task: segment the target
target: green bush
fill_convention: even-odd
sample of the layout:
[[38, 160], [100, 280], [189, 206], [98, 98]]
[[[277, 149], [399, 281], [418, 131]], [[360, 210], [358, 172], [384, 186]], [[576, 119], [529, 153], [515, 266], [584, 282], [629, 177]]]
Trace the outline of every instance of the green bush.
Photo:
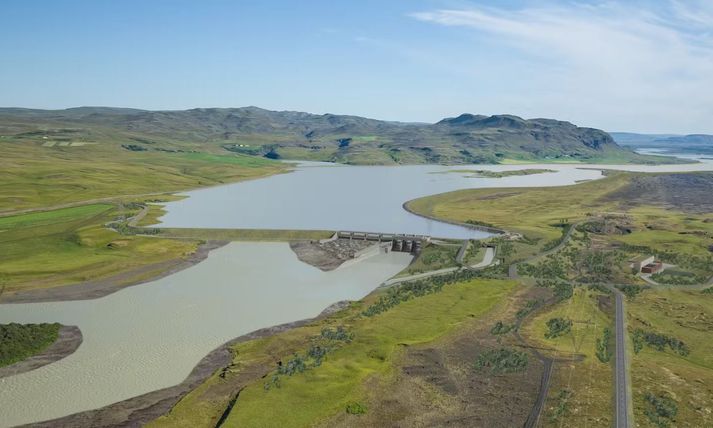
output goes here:
[[659, 333], [638, 329], [633, 332], [634, 352], [637, 353], [642, 349], [644, 343], [660, 352], [663, 352], [667, 346], [672, 350], [682, 356], [686, 356], [690, 354], [690, 350], [684, 342], [678, 339]]
[[367, 413], [367, 407], [364, 405], [360, 403], [356, 402], [349, 402], [346, 407], [346, 411], [348, 414], [357, 415], [363, 414]]
[[548, 320], [546, 324], [549, 330], [545, 334], [545, 338], [550, 339], [558, 337], [566, 334], [571, 331], [572, 321], [568, 319], [562, 318], [553, 318]]
[[528, 362], [527, 353], [505, 348], [501, 348], [496, 350], [489, 350], [481, 353], [477, 358], [475, 364], [475, 369], [481, 371], [486, 368], [490, 368], [491, 372], [496, 374], [505, 373], [521, 372], [526, 369]]
[[599, 360], [603, 363], [608, 363], [611, 359], [612, 354], [613, 356], [613, 350], [611, 346], [611, 331], [609, 328], [605, 328], [603, 332], [603, 338], [596, 338], [596, 355]]
[[644, 413], [654, 425], [660, 428], [666, 428], [670, 427], [672, 422], [675, 422], [675, 417], [677, 414], [677, 405], [675, 401], [665, 393], [660, 393], [658, 396], [648, 392], [644, 396], [647, 407], [644, 411]]

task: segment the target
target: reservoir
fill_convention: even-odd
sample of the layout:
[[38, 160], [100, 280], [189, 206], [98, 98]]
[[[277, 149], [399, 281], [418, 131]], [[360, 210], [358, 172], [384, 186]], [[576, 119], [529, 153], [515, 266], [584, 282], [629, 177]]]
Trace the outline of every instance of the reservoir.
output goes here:
[[212, 252], [204, 262], [165, 278], [146, 284], [130, 287], [100, 299], [67, 302], [0, 305], [0, 323], [18, 322], [23, 323], [57, 322], [80, 327], [85, 339], [76, 352], [59, 361], [29, 372], [0, 379], [0, 426], [4, 427], [50, 419], [99, 407], [182, 382], [198, 362], [213, 349], [234, 338], [258, 329], [316, 316], [332, 303], [343, 300], [357, 300], [368, 294], [381, 283], [406, 267], [411, 260], [410, 254], [394, 252], [375, 256], [326, 273], [299, 261], [287, 243], [233, 243]]
[[[444, 238], [484, 238], [486, 233], [416, 216], [403, 209], [402, 204], [415, 198], [467, 188], [561, 186], [602, 177], [602, 168], [642, 171], [681, 171], [713, 169], [713, 164], [709, 161], [697, 164], [658, 166], [615, 166], [558, 164], [552, 165], [490, 165], [444, 166], [423, 165], [411, 166], [336, 166], [332, 164], [308, 163], [300, 166], [293, 172], [256, 180], [185, 192], [186, 199], [166, 204], [167, 213], [160, 220], [163, 227], [343, 230], [370, 232], [418, 234]], [[526, 169], [547, 169], [555, 172], [497, 178], [473, 177], [473, 170], [508, 171]]]
[[[233, 243], [212, 252], [205, 261], [183, 271], [149, 283], [125, 289], [100, 299], [68, 302], [0, 305], [0, 323], [18, 322], [23, 323], [55, 322], [80, 326], [85, 340], [75, 353], [59, 361], [29, 372], [0, 379], [0, 427], [45, 420], [99, 407], [182, 382], [202, 357], [223, 343], [257, 329], [316, 316], [329, 305], [340, 300], [358, 300], [409, 265], [412, 256], [404, 253], [380, 254], [326, 273], [299, 261], [286, 243]], [[422, 218], [402, 210], [403, 202], [422, 196], [465, 188], [491, 187], [556, 186], [600, 178], [602, 166], [564, 165], [349, 167], [303, 163], [294, 172], [252, 181], [187, 192], [187, 199], [167, 204], [167, 214], [162, 218], [163, 226], [182, 227], [289, 229], [318, 229], [421, 234], [439, 237], [474, 238], [487, 236], [481, 232]], [[605, 168], [644, 171], [674, 171], [713, 170], [713, 162], [666, 166], [609, 166]], [[499, 178], [473, 177], [472, 170], [506, 171], [527, 168], [544, 168], [555, 172]]]

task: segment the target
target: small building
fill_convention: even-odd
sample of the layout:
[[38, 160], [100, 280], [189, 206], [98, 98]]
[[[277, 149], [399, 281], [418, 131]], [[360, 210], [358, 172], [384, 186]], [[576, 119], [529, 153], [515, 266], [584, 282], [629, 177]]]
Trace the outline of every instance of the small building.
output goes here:
[[655, 263], [655, 257], [650, 255], [643, 255], [631, 260], [632, 268], [639, 272], [643, 272], [643, 268], [648, 265]]
[[647, 264], [641, 268], [641, 272], [647, 274], [654, 274], [662, 271], [663, 269], [663, 263], [660, 261], [655, 261], [652, 263]]

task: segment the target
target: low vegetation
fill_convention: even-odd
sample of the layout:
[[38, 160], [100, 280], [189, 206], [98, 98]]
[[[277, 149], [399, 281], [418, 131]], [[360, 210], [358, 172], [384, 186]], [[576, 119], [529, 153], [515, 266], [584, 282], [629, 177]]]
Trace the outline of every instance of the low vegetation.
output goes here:
[[475, 369], [480, 371], [488, 369], [495, 374], [501, 374], [518, 372], [526, 370], [528, 362], [527, 353], [507, 348], [501, 348], [482, 352], [477, 358], [475, 362]]
[[387, 311], [400, 303], [408, 301], [414, 298], [440, 292], [444, 286], [469, 280], [480, 276], [480, 272], [465, 270], [461, 270], [446, 274], [435, 276], [427, 279], [410, 281], [388, 288], [386, 294], [378, 298], [378, 300], [363, 311], [363, 315], [367, 317], [372, 317]]
[[[338, 326], [344, 326], [344, 331], [354, 335], [323, 358], [320, 365], [292, 376], [280, 376], [280, 387], [265, 391], [264, 384], [276, 370], [270, 371], [264, 380], [260, 376], [244, 385], [234, 406], [225, 420], [224, 426], [256, 427], [267, 426], [299, 427], [322, 422], [340, 414], [346, 417], [364, 417], [354, 404], [371, 414], [371, 404], [367, 399], [372, 379], [390, 379], [405, 347], [413, 347], [431, 343], [470, 322], [475, 322], [504, 301], [516, 287], [516, 282], [496, 280], [470, 279], [449, 285], [438, 292], [405, 301], [374, 317], [364, 317], [362, 311], [379, 299], [377, 295], [317, 323], [268, 337], [235, 345], [235, 359], [226, 371], [215, 375], [207, 382], [185, 398], [166, 416], [154, 422], [152, 426], [173, 426], [180, 423], [196, 426], [222, 413], [228, 400], [228, 395], [221, 401], [206, 394], [207, 389], [225, 390], [221, 386], [231, 379], [241, 379], [257, 366], [268, 364], [274, 367], [275, 360], [290, 361], [296, 353], [304, 357], [313, 343], [315, 336], [321, 336], [325, 326], [338, 335]], [[274, 408], [289, 408], [290, 412], [275, 412]]]
[[123, 235], [107, 227], [108, 223], [119, 221], [135, 214], [140, 210], [139, 205], [102, 203], [5, 217], [0, 217], [0, 254], [4, 255], [0, 271], [5, 293], [36, 288], [44, 288], [105, 278], [121, 273], [121, 278], [116, 278], [119, 285], [148, 278], [167, 268], [163, 263], [177, 262], [197, 249], [198, 241], [180, 241], [133, 235]]
[[451, 267], [456, 267], [456, 257], [460, 247], [459, 245], [442, 245], [428, 244], [423, 248], [421, 253], [400, 275], [410, 275]]
[[664, 351], [666, 347], [682, 356], [686, 356], [690, 354], [690, 350], [686, 344], [680, 340], [666, 335], [650, 331], [646, 331], [641, 329], [635, 329], [632, 336], [633, 346], [634, 352], [638, 354], [645, 344], [655, 349], [660, 352]]
[[600, 362], [605, 363], [609, 363], [614, 352], [614, 345], [612, 342], [613, 340], [610, 328], [606, 327], [603, 331], [602, 337], [596, 339], [596, 355]]
[[553, 318], [548, 320], [546, 324], [548, 329], [544, 335], [544, 338], [551, 339], [568, 334], [571, 330], [572, 324], [572, 320], [561, 318]]
[[0, 324], [0, 367], [9, 365], [23, 360], [33, 355], [40, 353], [56, 341], [61, 325], [56, 323], [50, 324], [46, 323], [40, 324], [25, 324], [11, 323], [9, 324]]
[[644, 398], [648, 406], [644, 412], [644, 413], [653, 424], [659, 428], [667, 428], [676, 422], [676, 416], [678, 412], [678, 407], [675, 401], [669, 395], [664, 393], [656, 395], [646, 391]]

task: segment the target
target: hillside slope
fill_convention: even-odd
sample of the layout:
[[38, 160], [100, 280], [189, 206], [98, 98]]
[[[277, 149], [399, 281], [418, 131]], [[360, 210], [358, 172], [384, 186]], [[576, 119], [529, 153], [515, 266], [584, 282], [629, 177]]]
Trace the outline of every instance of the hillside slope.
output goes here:
[[164, 152], [206, 152], [216, 154], [231, 152], [277, 159], [316, 160], [355, 164], [422, 164], [502, 163], [512, 161], [587, 162], [601, 163], [624, 162], [653, 163], [671, 161], [661, 158], [638, 155], [616, 144], [609, 134], [597, 129], [577, 127], [571, 123], [547, 119], [524, 119], [510, 115], [483, 116], [467, 114], [442, 120], [434, 124], [389, 122], [353, 116], [265, 110], [256, 107], [195, 109], [180, 111], [151, 111], [119, 108], [81, 107], [63, 110], [0, 109], [0, 141], [30, 142], [52, 146], [52, 142], [111, 142], [125, 150]]

